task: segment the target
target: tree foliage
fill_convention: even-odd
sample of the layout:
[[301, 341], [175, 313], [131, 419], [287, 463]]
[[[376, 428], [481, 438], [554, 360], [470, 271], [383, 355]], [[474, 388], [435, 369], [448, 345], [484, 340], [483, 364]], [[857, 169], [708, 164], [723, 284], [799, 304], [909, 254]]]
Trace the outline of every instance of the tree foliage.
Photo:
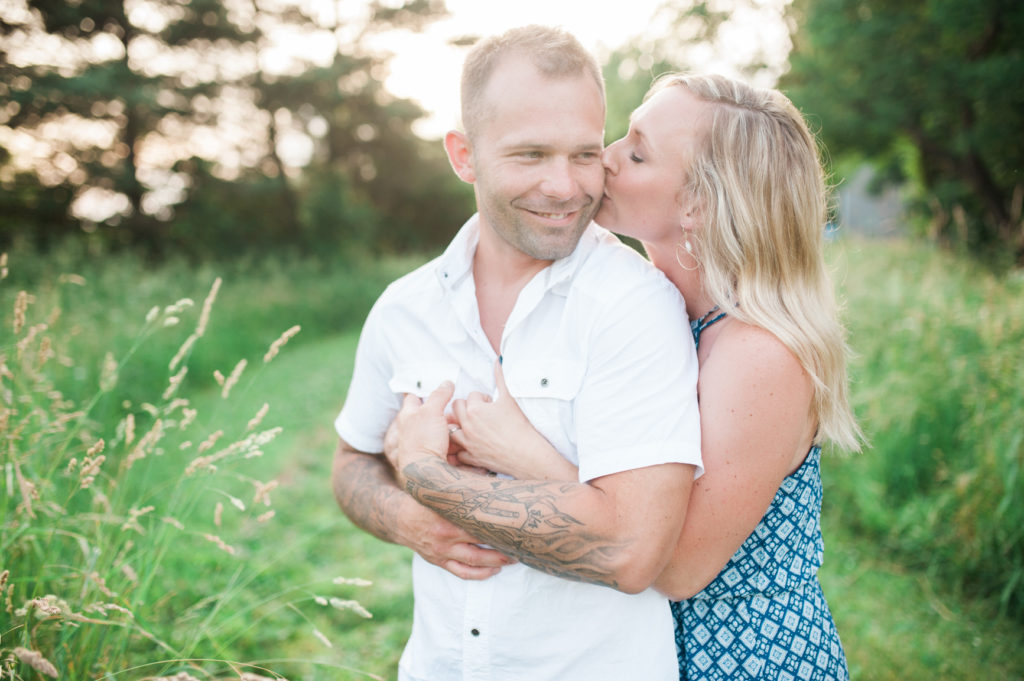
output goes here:
[[[242, 249], [291, 247], [321, 253], [345, 250], [357, 243], [367, 248], [395, 250], [436, 244], [469, 210], [469, 196], [450, 173], [438, 147], [413, 135], [412, 124], [424, 114], [416, 104], [395, 98], [382, 87], [388, 56], [370, 50], [368, 37], [385, 30], [417, 30], [445, 13], [440, 0], [315, 4], [298, 0], [76, 0], [23, 0], [0, 10], [0, 183], [5, 191], [0, 240], [29, 239], [40, 245], [85, 228], [106, 242], [142, 247], [157, 256], [170, 247], [199, 254], [229, 254]], [[320, 49], [285, 53], [279, 36], [290, 32]]]
[[980, 253], [999, 251], [1009, 254], [1018, 265], [1024, 264], [1024, 223], [1021, 219], [1021, 203], [1024, 198], [1024, 147], [1019, 138], [1024, 126], [1024, 45], [1019, 37], [1024, 29], [1024, 5], [1014, 0], [979, 0], [969, 3], [958, 0], [799, 0], [790, 11], [799, 27], [790, 59], [792, 68], [780, 83], [798, 105], [820, 123], [821, 134], [832, 156], [854, 155], [875, 162], [884, 181], [910, 183], [928, 233], [942, 242]]

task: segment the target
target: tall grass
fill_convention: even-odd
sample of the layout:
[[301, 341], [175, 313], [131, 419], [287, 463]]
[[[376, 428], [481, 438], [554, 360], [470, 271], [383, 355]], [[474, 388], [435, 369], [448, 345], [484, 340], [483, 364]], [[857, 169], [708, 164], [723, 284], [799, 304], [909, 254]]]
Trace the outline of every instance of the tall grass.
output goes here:
[[[324, 609], [368, 616], [351, 591], [367, 583], [353, 575], [304, 585], [267, 573], [281, 569], [277, 547], [260, 547], [262, 530], [273, 521], [276, 479], [264, 477], [257, 462], [282, 430], [263, 421], [268, 405], [242, 415], [223, 405], [272, 360], [305, 320], [321, 330], [358, 324], [378, 292], [385, 267], [366, 278], [351, 272], [322, 278], [340, 288], [325, 299], [306, 304], [289, 298], [302, 288], [284, 285], [285, 271], [262, 266], [259, 292], [231, 290], [204, 270], [196, 278], [181, 265], [146, 274], [141, 264], [113, 259], [93, 271], [67, 269], [65, 259], [19, 261], [5, 258], [0, 268], [3, 335], [0, 344], [0, 476], [0, 678], [113, 678], [132, 669], [132, 679], [174, 674], [208, 678], [245, 672], [252, 679], [277, 676], [274, 671], [236, 659], [239, 637], [248, 637], [247, 651], [259, 650], [259, 642], [306, 636], [317, 646], [330, 644], [318, 627]], [[220, 397], [208, 414], [198, 413], [188, 394], [215, 384]], [[185, 281], [193, 290], [202, 279], [203, 295], [153, 304]], [[229, 298], [225, 317], [239, 328], [218, 324], [215, 308], [222, 307]]]
[[[332, 268], [314, 261], [237, 262], [227, 266], [172, 264], [153, 269], [126, 257], [105, 257], [97, 264], [70, 248], [46, 257], [12, 254], [0, 293], [0, 575], [0, 678], [47, 678], [45, 660], [68, 679], [213, 678], [363, 679], [392, 674], [411, 619], [407, 550], [381, 543], [348, 525], [332, 503], [326, 478], [333, 441], [329, 422], [344, 396], [357, 329], [382, 286], [417, 263], [415, 259]], [[833, 579], [852, 581], [834, 604], [862, 624], [841, 630], [849, 653], [868, 649], [897, 668], [906, 654], [889, 643], [895, 626], [904, 641], [954, 591], [1000, 607], [1021, 621], [1023, 494], [1020, 472], [1024, 421], [1024, 278], [995, 276], [944, 254], [902, 243], [840, 241], [832, 251], [851, 335], [855, 405], [873, 446], [861, 455], [826, 459], [826, 525], [843, 525], [843, 545], [826, 553], [826, 569], [842, 568]], [[896, 608], [866, 601], [911, 596], [884, 575], [891, 565], [911, 584], [928, 584], [928, 602], [901, 610], [904, 620], [883, 619]], [[949, 635], [932, 641], [928, 658], [903, 678], [928, 678], [927, 669], [963, 668], [937, 659], [964, 630], [944, 618]], [[1001, 629], [994, 627], [949, 655], [1003, 654], [1016, 638], [985, 648]], [[204, 330], [172, 369], [171, 361], [199, 328], [205, 301], [218, 275], [224, 277]], [[263, 359], [277, 338], [297, 324], [302, 328], [268, 364]], [[242, 358], [248, 363], [224, 398], [224, 383]], [[860, 578], [871, 561], [885, 562], [876, 580]], [[864, 678], [897, 678], [867, 669], [874, 657], [861, 658]], [[332, 581], [334, 577], [373, 579], [374, 588]], [[365, 621], [350, 600], [366, 605], [375, 618]], [[171, 382], [184, 366], [189, 369], [175, 389]], [[248, 426], [269, 403], [262, 422]], [[212, 447], [197, 451], [220, 430]]]
[[1024, 622], [1024, 397], [1024, 277], [1020, 272], [997, 276], [963, 259], [916, 244], [853, 241], [837, 247], [840, 290], [846, 301], [851, 344], [857, 354], [852, 367], [854, 404], [871, 441], [870, 451], [833, 465], [828, 506], [842, 515], [842, 523], [879, 540], [878, 546], [911, 568], [921, 569], [958, 592], [993, 599], [1006, 614]]

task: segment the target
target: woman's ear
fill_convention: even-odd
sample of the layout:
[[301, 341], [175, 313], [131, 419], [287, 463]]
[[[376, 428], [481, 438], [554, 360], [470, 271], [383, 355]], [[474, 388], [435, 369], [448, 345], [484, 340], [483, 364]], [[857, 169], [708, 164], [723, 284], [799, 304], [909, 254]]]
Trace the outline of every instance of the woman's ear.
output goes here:
[[696, 207], [692, 201], [685, 201], [679, 208], [679, 225], [684, 232], [695, 232], [698, 227], [698, 219]]
[[450, 163], [457, 176], [463, 181], [471, 184], [475, 182], [476, 176], [472, 161], [472, 153], [469, 141], [464, 133], [453, 130], [447, 133], [444, 140], [445, 149]]

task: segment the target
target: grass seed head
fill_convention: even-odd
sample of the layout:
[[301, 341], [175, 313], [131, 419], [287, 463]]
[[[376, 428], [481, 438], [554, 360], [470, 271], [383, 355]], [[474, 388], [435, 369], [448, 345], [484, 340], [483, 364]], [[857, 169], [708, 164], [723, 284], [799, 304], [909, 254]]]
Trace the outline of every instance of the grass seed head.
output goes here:
[[237, 554], [237, 549], [223, 541], [218, 535], [208, 534], [201, 535], [207, 540], [215, 544], [220, 549], [233, 556]]
[[171, 398], [178, 389], [187, 374], [188, 370], [188, 366], [183, 366], [175, 375], [170, 378], [168, 386], [162, 395], [162, 399], [167, 400]]
[[124, 431], [124, 436], [125, 444], [129, 445], [134, 441], [135, 433], [135, 420], [134, 415], [129, 413], [125, 418], [124, 422], [125, 426]]
[[265, 483], [253, 479], [252, 483], [256, 489], [255, 490], [252, 504], [256, 504], [263, 503], [266, 507], [271, 505], [269, 493], [276, 488], [280, 483], [276, 480], [272, 480]]
[[16, 335], [20, 332], [24, 325], [26, 320], [26, 313], [29, 302], [29, 296], [27, 292], [23, 290], [18, 293], [15, 301], [13, 323], [13, 330]]
[[134, 508], [130, 510], [130, 516], [121, 527], [121, 532], [132, 530], [140, 534], [145, 534], [144, 528], [139, 524], [138, 519], [156, 509], [151, 505], [138, 509]]
[[287, 330], [276, 340], [272, 343], [263, 359], [264, 363], [270, 362], [279, 352], [282, 347], [302, 329], [299, 325], [295, 325]]
[[161, 519], [161, 521], [172, 526], [179, 530], [185, 530], [185, 525], [175, 518], [168, 516], [166, 516]]
[[255, 416], [248, 422], [246, 430], [248, 432], [256, 428], [262, 421], [269, 410], [269, 403], [264, 403]]
[[87, 284], [86, 279], [80, 275], [73, 273], [63, 273], [58, 278], [58, 282], [62, 284], [70, 284], [82, 287]]
[[218, 429], [218, 430], [210, 434], [199, 446], [197, 450], [200, 453], [204, 452], [212, 448], [219, 439], [224, 434], [223, 430]]
[[118, 366], [113, 354], [110, 352], [106, 352], [101, 370], [100, 385], [100, 389], [104, 392], [108, 392], [113, 389], [117, 382]]
[[198, 413], [197, 409], [186, 408], [182, 408], [182, 419], [179, 425], [179, 429], [185, 429], [193, 423]]
[[201, 337], [205, 332], [209, 319], [211, 310], [222, 282], [221, 278], [217, 277], [214, 281], [210, 291], [204, 301], [200, 316], [195, 333], [196, 337]]
[[188, 336], [168, 365], [170, 371], [174, 371], [179, 364], [191, 349], [199, 337], [197, 333], [193, 333]]
[[341, 610], [349, 610], [364, 618], [372, 618], [372, 614], [361, 605], [361, 604], [354, 600], [345, 600], [337, 598], [330, 598], [330, 605], [336, 609]]
[[59, 678], [59, 673], [55, 666], [39, 652], [21, 647], [16, 647], [13, 652], [18, 659], [27, 664], [41, 674], [55, 678]]
[[313, 630], [313, 635], [325, 645], [329, 648], [333, 648], [333, 644], [331, 642], [324, 634], [314, 627]]
[[224, 381], [222, 389], [222, 398], [227, 398], [231, 390], [238, 381], [247, 365], [247, 360], [242, 358], [236, 365], [229, 376]]

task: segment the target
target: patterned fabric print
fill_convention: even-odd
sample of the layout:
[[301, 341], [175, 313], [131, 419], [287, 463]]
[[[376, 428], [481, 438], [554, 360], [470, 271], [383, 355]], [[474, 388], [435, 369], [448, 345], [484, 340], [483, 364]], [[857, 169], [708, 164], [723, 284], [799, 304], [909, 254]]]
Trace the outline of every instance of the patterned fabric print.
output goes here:
[[801, 468], [785, 479], [762, 520], [714, 581], [693, 598], [671, 604], [676, 623], [676, 636], [682, 681], [729, 681], [760, 678], [784, 681], [816, 681], [847, 680], [849, 676], [839, 637], [816, 575], [824, 554], [820, 526], [821, 483], [820, 474], [820, 448], [813, 446]]

